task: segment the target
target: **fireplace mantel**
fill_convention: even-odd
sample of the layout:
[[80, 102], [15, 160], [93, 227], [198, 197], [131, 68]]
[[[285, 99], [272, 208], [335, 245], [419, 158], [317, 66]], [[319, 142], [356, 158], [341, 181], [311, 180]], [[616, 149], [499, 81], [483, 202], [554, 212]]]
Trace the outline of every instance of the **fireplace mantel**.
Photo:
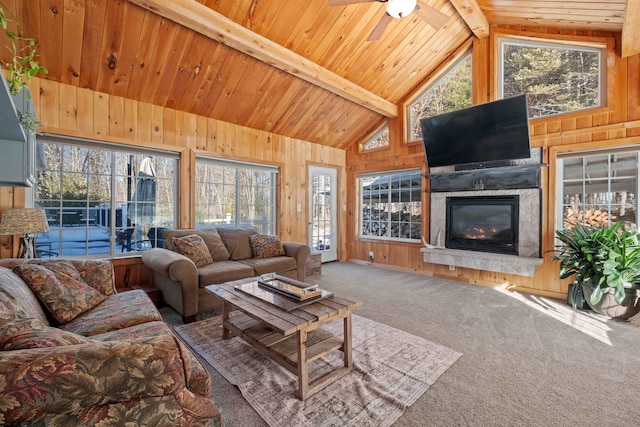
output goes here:
[[505, 273], [531, 277], [535, 275], [536, 267], [544, 262], [542, 258], [537, 258], [482, 252], [459, 250], [443, 248], [430, 248], [426, 247], [422, 249], [424, 262], [430, 263], [469, 268], [480, 270]]

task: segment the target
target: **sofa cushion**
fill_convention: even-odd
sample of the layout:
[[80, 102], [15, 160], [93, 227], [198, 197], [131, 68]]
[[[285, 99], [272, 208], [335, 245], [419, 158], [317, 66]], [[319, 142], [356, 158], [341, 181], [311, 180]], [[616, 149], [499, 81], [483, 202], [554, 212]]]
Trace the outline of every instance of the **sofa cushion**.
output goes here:
[[182, 229], [180, 230], [164, 230], [163, 235], [165, 242], [165, 248], [176, 252], [176, 250], [172, 240], [175, 237], [183, 237], [192, 234], [196, 234], [202, 237], [206, 244], [210, 254], [214, 261], [221, 261], [229, 259], [230, 254], [229, 253], [216, 229]]
[[107, 260], [86, 260], [72, 260], [71, 262], [79, 273], [83, 281], [104, 295], [111, 295], [116, 293], [116, 289], [115, 284], [113, 268], [111, 261]]
[[268, 258], [278, 256], [284, 256], [285, 252], [284, 248], [278, 236], [256, 234], [249, 237], [253, 255], [254, 258]]
[[296, 262], [294, 258], [283, 256], [278, 257], [264, 258], [256, 258], [238, 261], [249, 266], [255, 271], [254, 275], [261, 275], [274, 272], [281, 273], [296, 269]]
[[9, 321], [30, 318], [34, 318], [38, 319], [45, 325], [49, 324], [45, 314], [40, 305], [36, 296], [26, 283], [13, 271], [4, 267], [0, 267], [0, 323], [4, 323]]
[[76, 333], [85, 336], [90, 336], [149, 322], [162, 320], [161, 316], [157, 309], [151, 300], [143, 290], [133, 290], [108, 296], [106, 300], [101, 304], [88, 312], [82, 314], [70, 322], [60, 326], [64, 330]]
[[45, 264], [22, 264], [15, 267], [14, 271], [23, 278], [44, 305], [46, 309], [56, 322], [62, 324], [70, 321], [104, 301], [106, 296], [84, 283], [76, 269], [70, 262], [58, 261]]
[[243, 229], [233, 228], [218, 228], [218, 232], [222, 240], [230, 254], [230, 260], [240, 260], [252, 258], [253, 254], [249, 238], [253, 235], [258, 234], [257, 230], [250, 228]]
[[172, 240], [174, 246], [177, 252], [187, 257], [193, 261], [195, 265], [199, 268], [212, 263], [213, 259], [202, 237], [196, 234], [191, 234], [183, 237], [173, 237]]
[[67, 345], [71, 345], [91, 343], [92, 340], [82, 336], [45, 325], [40, 320], [31, 318], [8, 323], [0, 329], [0, 351], [16, 350], [36, 348], [55, 347]]
[[199, 287], [204, 287], [213, 284], [218, 284], [230, 281], [254, 276], [254, 271], [253, 267], [240, 262], [232, 261], [223, 261], [219, 262], [216, 262], [198, 269], [198, 273]]

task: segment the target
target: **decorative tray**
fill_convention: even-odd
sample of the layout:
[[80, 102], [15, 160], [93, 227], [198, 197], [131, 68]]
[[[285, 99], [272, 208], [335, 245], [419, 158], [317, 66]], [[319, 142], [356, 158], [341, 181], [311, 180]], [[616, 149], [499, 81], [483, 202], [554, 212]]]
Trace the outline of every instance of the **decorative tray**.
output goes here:
[[333, 297], [333, 293], [308, 284], [284, 277], [273, 274], [268, 274], [261, 277], [256, 281], [234, 286], [236, 289], [244, 292], [289, 312], [302, 307], [308, 305]]

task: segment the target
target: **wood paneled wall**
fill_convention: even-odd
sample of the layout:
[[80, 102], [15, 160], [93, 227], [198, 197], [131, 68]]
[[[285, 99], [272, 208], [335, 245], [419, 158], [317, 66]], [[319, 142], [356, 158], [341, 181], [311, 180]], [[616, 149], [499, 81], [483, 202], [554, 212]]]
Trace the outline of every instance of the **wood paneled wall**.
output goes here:
[[[46, 80], [35, 78], [30, 83], [38, 119], [44, 124], [46, 133], [105, 141], [118, 144], [150, 147], [180, 153], [180, 202], [179, 226], [184, 228], [194, 226], [193, 201], [193, 173], [196, 154], [221, 158], [275, 165], [280, 168], [279, 221], [281, 239], [308, 243], [308, 167], [312, 164], [338, 168], [339, 172], [339, 205], [346, 203], [346, 180], [344, 174], [346, 156], [345, 151], [240, 126], [183, 112]], [[26, 190], [22, 188], [0, 187], [0, 210], [10, 207], [24, 207]], [[8, 258], [16, 255], [18, 239], [3, 235], [0, 239], [0, 258]], [[345, 254], [346, 243], [343, 238], [339, 243], [339, 254]], [[339, 236], [344, 236], [345, 222], [341, 220]], [[297, 212], [297, 205], [301, 205], [303, 212]]]
[[[353, 260], [367, 263], [369, 251], [375, 251], [375, 263], [392, 268], [410, 270], [430, 275], [490, 286], [507, 284], [522, 291], [562, 298], [566, 295], [566, 281], [560, 281], [557, 277], [558, 265], [551, 261], [554, 241], [556, 182], [556, 157], [559, 152], [640, 144], [640, 55], [620, 58], [620, 34], [545, 28], [519, 27], [492, 27], [490, 39], [474, 43], [473, 59], [474, 99], [476, 103], [495, 99], [495, 56], [498, 34], [545, 37], [566, 40], [605, 42], [608, 46], [607, 69], [607, 107], [588, 111], [532, 120], [530, 130], [532, 147], [545, 147], [545, 162], [549, 163], [549, 168], [543, 168], [543, 265], [539, 266], [535, 277], [527, 277], [462, 268], [450, 272], [447, 265], [424, 264], [419, 244], [386, 242], [357, 238], [357, 177], [359, 173], [419, 167], [426, 171], [422, 143], [404, 143], [402, 118], [390, 121], [390, 148], [363, 154], [355, 144], [347, 152], [349, 217], [347, 231], [350, 242], [348, 256]], [[428, 240], [429, 193], [424, 191], [422, 232]], [[429, 187], [425, 178], [424, 189]]]

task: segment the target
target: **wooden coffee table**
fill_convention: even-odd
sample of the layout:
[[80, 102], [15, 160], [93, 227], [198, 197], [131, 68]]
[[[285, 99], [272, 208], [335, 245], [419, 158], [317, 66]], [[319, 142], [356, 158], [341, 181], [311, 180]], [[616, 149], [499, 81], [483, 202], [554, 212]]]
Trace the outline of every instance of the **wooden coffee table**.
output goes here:
[[[278, 363], [298, 377], [298, 396], [302, 401], [312, 392], [339, 378], [353, 369], [351, 340], [352, 330], [351, 311], [361, 305], [361, 301], [350, 301], [336, 296], [301, 307], [288, 312], [277, 306], [235, 288], [238, 285], [257, 281], [256, 277], [205, 287], [223, 301], [223, 340], [236, 336], [241, 337], [258, 351]], [[309, 383], [309, 363], [325, 355], [338, 350], [343, 352], [344, 365]], [[344, 340], [320, 328], [327, 324], [343, 320]]]

